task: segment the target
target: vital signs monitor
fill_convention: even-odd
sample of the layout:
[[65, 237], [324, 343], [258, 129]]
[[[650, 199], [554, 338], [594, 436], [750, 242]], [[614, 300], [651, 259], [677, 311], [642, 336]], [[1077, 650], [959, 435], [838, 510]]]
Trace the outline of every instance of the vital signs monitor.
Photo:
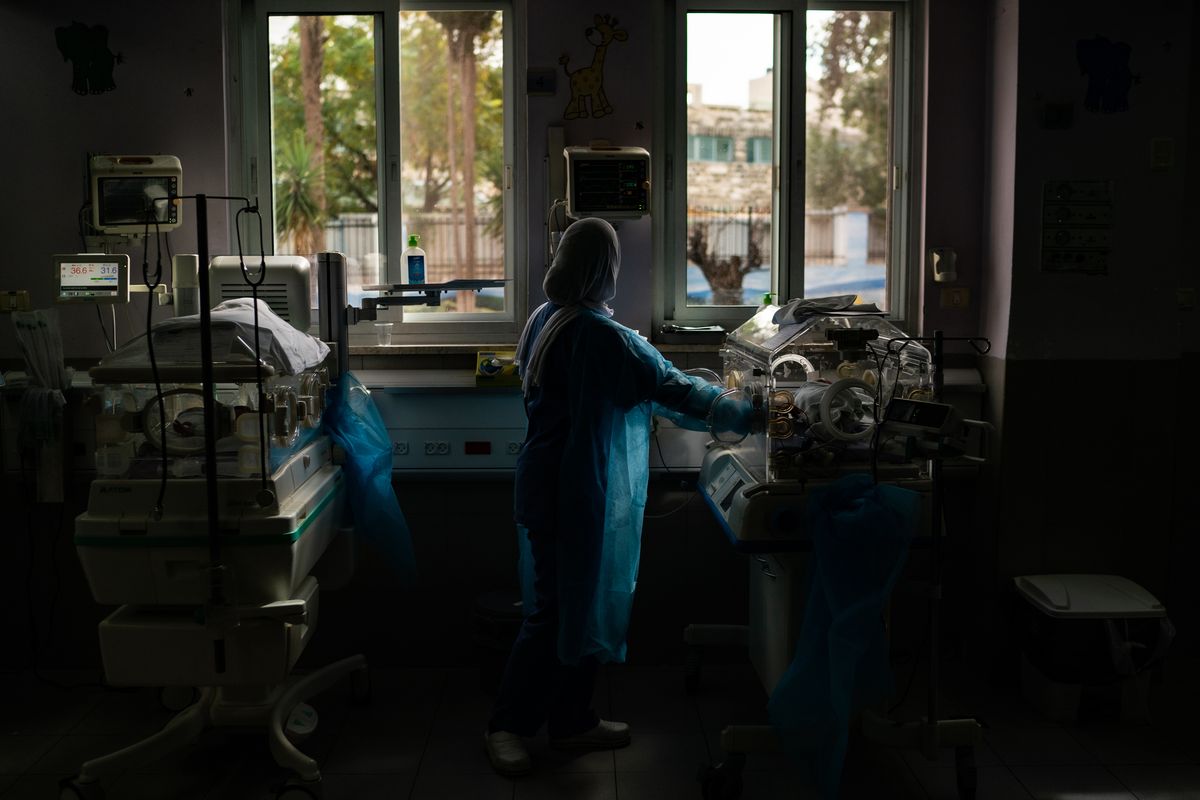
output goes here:
[[55, 277], [55, 300], [60, 303], [129, 303], [129, 255], [89, 254], [61, 254], [53, 256], [53, 273]]

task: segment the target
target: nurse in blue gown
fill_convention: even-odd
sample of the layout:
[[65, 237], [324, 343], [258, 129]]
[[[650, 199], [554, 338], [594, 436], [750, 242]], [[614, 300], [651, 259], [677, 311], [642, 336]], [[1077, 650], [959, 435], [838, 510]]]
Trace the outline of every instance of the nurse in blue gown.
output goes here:
[[683, 374], [635, 332], [613, 321], [607, 302], [614, 298], [621, 254], [616, 232], [606, 221], [588, 218], [573, 223], [565, 233], [543, 283], [548, 302], [532, 313], [517, 348], [528, 420], [527, 438], [516, 465], [515, 518], [519, 528], [527, 615], [511, 653], [484, 740], [493, 767], [507, 776], [527, 772], [532, 765], [521, 737], [534, 736], [545, 723], [553, 747], [610, 750], [630, 743], [627, 724], [600, 719], [590, 707], [598, 664], [624, 661], [626, 633], [634, 594], [649, 470], [649, 439], [652, 413], [662, 413], [690, 427], [745, 431], [750, 424], [751, 406], [739, 397], [719, 397], [723, 388]]

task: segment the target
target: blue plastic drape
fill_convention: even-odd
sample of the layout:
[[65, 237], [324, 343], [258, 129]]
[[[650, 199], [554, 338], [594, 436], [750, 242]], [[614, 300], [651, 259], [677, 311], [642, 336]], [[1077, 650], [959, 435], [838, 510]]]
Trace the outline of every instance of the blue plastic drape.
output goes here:
[[392, 467], [392, 449], [390, 437], [366, 387], [350, 373], [342, 373], [331, 404], [324, 418], [324, 424], [331, 437], [346, 452], [344, 468], [347, 479], [348, 496], [356, 532], [392, 569], [403, 584], [411, 584], [415, 577], [415, 563], [410, 532], [391, 483]]
[[807, 606], [794, 660], [772, 694], [769, 704], [770, 718], [790, 755], [807, 764], [822, 798], [837, 798], [851, 715], [867, 705], [885, 700], [891, 694], [892, 680], [882, 616], [884, 604], [903, 567], [919, 518], [920, 499], [917, 493], [891, 486], [875, 486], [867, 474], [851, 474], [822, 489], [813, 489], [806, 508], [806, 529], [812, 538], [813, 550]]

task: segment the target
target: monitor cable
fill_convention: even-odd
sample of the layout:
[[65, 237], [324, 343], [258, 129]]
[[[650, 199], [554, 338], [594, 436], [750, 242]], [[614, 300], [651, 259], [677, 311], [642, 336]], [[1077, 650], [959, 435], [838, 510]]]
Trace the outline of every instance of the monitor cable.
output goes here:
[[[265, 395], [263, 387], [262, 361], [260, 344], [259, 309], [258, 289], [264, 283], [267, 272], [265, 259], [262, 216], [257, 204], [252, 205], [248, 204], [235, 213], [235, 236], [237, 243], [240, 269], [244, 282], [250, 287], [253, 309], [254, 345], [257, 398], [259, 451], [261, 488], [258, 500], [260, 505], [265, 507], [275, 501], [268, 487], [268, 467], [265, 416]], [[254, 215], [258, 222], [260, 264], [256, 275], [252, 275], [245, 262], [241, 238], [240, 219], [243, 214]]]
[[[164, 510], [164, 504], [168, 475], [168, 456], [165, 444], [167, 428], [164, 397], [154, 348], [153, 325], [153, 314], [155, 291], [162, 282], [162, 254], [161, 245], [158, 240], [159, 226], [157, 215], [150, 206], [147, 210], [145, 225], [142, 270], [142, 279], [149, 292], [147, 300], [146, 327], [146, 342], [159, 412], [159, 421], [162, 438], [160, 445], [160, 482], [157, 500], [153, 512], [154, 521], [161, 520]], [[148, 257], [149, 243], [148, 239], [150, 223], [153, 218], [156, 235], [156, 262], [152, 278], [149, 268]]]

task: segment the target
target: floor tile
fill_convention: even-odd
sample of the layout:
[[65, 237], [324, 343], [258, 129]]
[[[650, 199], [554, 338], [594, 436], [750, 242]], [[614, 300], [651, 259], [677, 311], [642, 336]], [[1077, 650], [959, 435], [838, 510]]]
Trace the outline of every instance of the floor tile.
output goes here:
[[213, 773], [135, 773], [129, 772], [114, 782], [112, 788], [105, 792], [105, 800], [162, 800], [167, 797], [173, 800], [203, 800], [214, 787], [216, 783]]
[[[1031, 800], [1032, 796], [1026, 788], [1019, 782], [1008, 768], [1003, 766], [977, 767], [976, 776], [977, 793], [976, 800]], [[958, 800], [957, 775], [955, 767], [933, 766], [915, 772], [919, 781], [932, 800]]]
[[56, 736], [30, 735], [8, 735], [0, 737], [0, 774], [7, 774], [18, 775], [23, 773], [31, 766], [57, 742], [60, 737]]
[[460, 800], [464, 798], [483, 800], [511, 800], [514, 792], [514, 781], [500, 776], [492, 772], [455, 773], [429, 772], [422, 770], [417, 776], [409, 800]]
[[[743, 773], [743, 797], [767, 800], [819, 800], [819, 794], [802, 774], [786, 770], [769, 770]], [[626, 800], [622, 793], [621, 800]]]
[[62, 737], [33, 764], [27, 770], [32, 773], [64, 776], [78, 773], [84, 762], [88, 760], [113, 753], [139, 740], [141, 736], [133, 735], [84, 736], [68, 735]]
[[[22, 776], [4, 791], [0, 793], [1, 800], [43, 800], [59, 797], [59, 780], [65, 776], [46, 774], [27, 774]], [[109, 782], [102, 782], [100, 786], [107, 791], [110, 787]]]
[[326, 762], [322, 767], [322, 772], [348, 774], [397, 774], [417, 771], [425, 745], [425, 734], [413, 734], [405, 732], [397, 734], [362, 734], [346, 732], [336, 741]]
[[420, 771], [422, 775], [430, 772], [439, 774], [454, 773], [492, 773], [493, 770], [486, 754], [482, 727], [435, 730], [431, 733], [420, 762]]
[[133, 734], [148, 736], [162, 729], [175, 714], [162, 707], [158, 700], [157, 690], [141, 690], [136, 692], [122, 693], [108, 693], [101, 697], [70, 732], [74, 735], [110, 735]]
[[513, 797], [517, 800], [563, 800], [568, 797], [572, 800], [617, 800], [616, 776], [612, 773], [564, 773], [560, 772], [540, 773], [535, 771], [532, 775], [517, 781]]
[[[898, 751], [913, 770], [919, 774], [920, 768], [954, 767], [956, 760], [956, 752], [954, 748], [945, 747], [940, 749], [935, 760], [928, 760], [917, 748], [902, 748]], [[977, 767], [999, 766], [1002, 762], [986, 740], [978, 743], [974, 749], [974, 759]]]
[[527, 745], [536, 770], [540, 772], [552, 771], [569, 772], [612, 772], [615, 768], [615, 760], [614, 751], [603, 750], [595, 751], [585, 751], [559, 750], [550, 746], [546, 737], [528, 741]]
[[72, 731], [102, 697], [103, 692], [83, 689], [60, 691], [38, 685], [25, 688], [13, 687], [12, 693], [5, 693], [5, 702], [0, 705], [0, 734], [61, 735]]
[[1200, 796], [1200, 765], [1191, 764], [1187, 765], [1127, 765], [1111, 766], [1110, 771], [1140, 800], [1197, 800]]
[[686, 778], [695, 776], [700, 768], [710, 762], [702, 735], [698, 732], [675, 734], [656, 733], [644, 734], [634, 734], [631, 744], [625, 748], [614, 751], [616, 772], [656, 772], [666, 775], [677, 775]]
[[1000, 726], [985, 730], [985, 741], [1000, 760], [1008, 765], [1067, 764], [1081, 764], [1096, 763], [1096, 757], [1085, 749], [1062, 727], [1006, 727]]
[[238, 768], [221, 776], [205, 796], [206, 800], [275, 800], [277, 790], [287, 778], [286, 772], [268, 759], [251, 758], [242, 763]]
[[683, 669], [625, 667], [627, 668], [611, 670], [610, 675], [611, 709], [613, 719], [629, 723], [634, 734], [697, 731], [700, 722], [695, 702], [685, 694]]
[[1074, 726], [1067, 728], [1068, 732], [1102, 764], [1174, 764], [1185, 763], [1196, 760], [1182, 741], [1163, 729], [1155, 726], [1110, 724], [1111, 725]]
[[[323, 774], [322, 789], [326, 800], [407, 800], [413, 788], [415, 773], [396, 773], [398, 774], [379, 775]], [[472, 795], [461, 795], [467, 797]]]
[[1076, 798], [1090, 800], [1137, 800], [1108, 769], [1100, 765], [1024, 765], [1012, 767], [1013, 774], [1036, 800], [1072, 800]]

